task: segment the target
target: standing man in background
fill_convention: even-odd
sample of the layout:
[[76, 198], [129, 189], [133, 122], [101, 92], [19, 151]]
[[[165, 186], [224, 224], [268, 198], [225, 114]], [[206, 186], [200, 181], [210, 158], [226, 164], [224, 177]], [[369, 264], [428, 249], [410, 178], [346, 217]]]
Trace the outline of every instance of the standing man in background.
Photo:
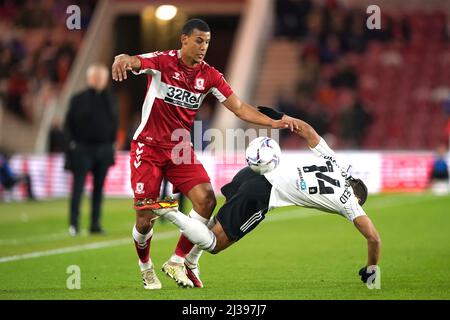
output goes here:
[[73, 180], [70, 204], [70, 219], [69, 234], [75, 237], [79, 232], [79, 223], [80, 203], [84, 188], [85, 180], [88, 172], [92, 172], [93, 178], [93, 186], [91, 210], [90, 234], [100, 234], [104, 232], [101, 226], [101, 209], [103, 194], [103, 186], [109, 167], [114, 164], [114, 148], [118, 126], [118, 118], [117, 105], [114, 97], [107, 88], [109, 72], [105, 65], [93, 64], [88, 67], [86, 77], [88, 88], [75, 95], [71, 98], [68, 112], [66, 116], [64, 130], [67, 136], [69, 143], [66, 154], [65, 168], [73, 173]]

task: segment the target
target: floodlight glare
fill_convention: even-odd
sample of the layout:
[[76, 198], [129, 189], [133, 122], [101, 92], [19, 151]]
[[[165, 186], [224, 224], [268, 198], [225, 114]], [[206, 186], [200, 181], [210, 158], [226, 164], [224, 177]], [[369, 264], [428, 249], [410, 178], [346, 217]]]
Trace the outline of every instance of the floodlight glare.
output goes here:
[[177, 7], [176, 7], [172, 5], [162, 5], [157, 8], [155, 13], [157, 18], [161, 20], [170, 20], [174, 18], [177, 13]]

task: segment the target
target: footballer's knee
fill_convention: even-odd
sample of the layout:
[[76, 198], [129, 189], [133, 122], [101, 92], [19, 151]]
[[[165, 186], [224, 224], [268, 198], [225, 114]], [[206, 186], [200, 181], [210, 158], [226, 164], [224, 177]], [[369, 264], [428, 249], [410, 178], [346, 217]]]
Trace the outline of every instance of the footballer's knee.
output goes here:
[[151, 210], [136, 210], [136, 227], [137, 231], [143, 234], [144, 234], [148, 233], [151, 229], [153, 225], [153, 221], [155, 217], [155, 216]]
[[204, 203], [205, 209], [211, 212], [211, 214], [214, 210], [217, 203], [215, 196], [213, 191], [209, 191], [211, 192], [208, 192], [206, 198], [205, 196]]
[[200, 184], [191, 189], [186, 195], [191, 201], [193, 205], [193, 209], [199, 214], [203, 217], [209, 219], [216, 205], [216, 200], [215, 196], [214, 191], [210, 183], [203, 183], [205, 184]]
[[201, 215], [206, 218], [209, 218], [214, 210], [215, 207], [217, 202], [213, 191], [205, 191], [203, 195], [200, 200], [194, 202], [193, 204], [194, 210], [198, 212]]

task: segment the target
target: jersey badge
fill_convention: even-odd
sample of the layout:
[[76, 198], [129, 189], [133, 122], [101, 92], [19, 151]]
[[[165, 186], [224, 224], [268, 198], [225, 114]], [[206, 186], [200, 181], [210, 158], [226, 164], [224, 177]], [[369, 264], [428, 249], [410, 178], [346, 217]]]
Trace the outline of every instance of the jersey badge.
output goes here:
[[205, 82], [206, 81], [202, 78], [196, 78], [195, 80], [195, 84], [194, 88], [199, 91], [201, 91], [205, 90], [204, 84]]

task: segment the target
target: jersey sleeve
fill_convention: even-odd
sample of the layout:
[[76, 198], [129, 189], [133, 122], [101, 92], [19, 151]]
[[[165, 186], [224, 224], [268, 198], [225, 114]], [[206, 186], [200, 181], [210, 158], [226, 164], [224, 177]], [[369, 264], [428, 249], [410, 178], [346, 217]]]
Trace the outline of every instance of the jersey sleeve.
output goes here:
[[340, 213], [342, 215], [350, 221], [354, 222], [352, 221], [357, 217], [366, 215], [365, 211], [364, 210], [358, 202], [357, 198], [355, 196], [351, 196], [350, 198], [341, 210]]
[[233, 94], [233, 92], [231, 88], [224, 78], [222, 74], [216, 70], [217, 69], [212, 68], [212, 78], [211, 89], [210, 89], [213, 95], [217, 98], [220, 103], [224, 102], [227, 98]]
[[154, 52], [150, 53], [142, 54], [136, 56], [141, 62], [141, 66], [139, 71], [132, 71], [134, 75], [147, 74], [151, 74], [153, 69], [154, 70], [159, 70], [159, 66], [160, 54], [159, 52]]

